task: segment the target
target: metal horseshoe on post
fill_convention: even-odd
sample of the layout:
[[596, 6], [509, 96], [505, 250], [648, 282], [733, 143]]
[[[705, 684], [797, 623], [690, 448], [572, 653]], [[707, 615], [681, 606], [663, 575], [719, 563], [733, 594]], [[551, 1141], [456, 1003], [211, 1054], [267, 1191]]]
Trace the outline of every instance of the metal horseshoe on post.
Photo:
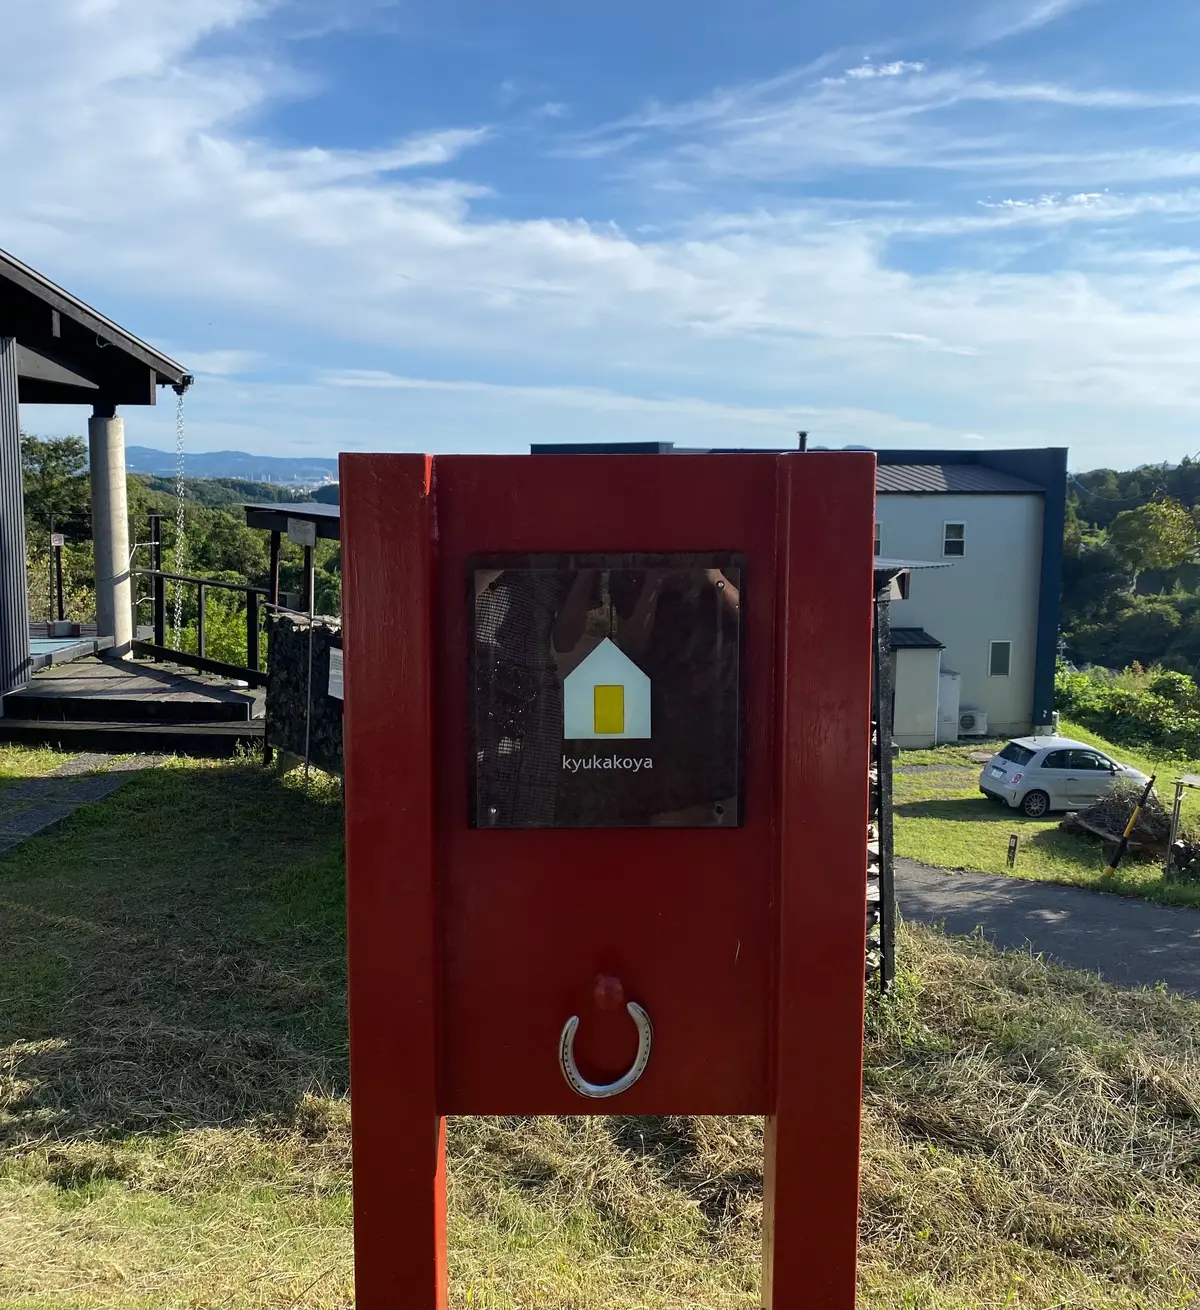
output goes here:
[[635, 1002], [627, 1002], [626, 1009], [638, 1030], [638, 1047], [634, 1063], [626, 1073], [612, 1083], [606, 1084], [591, 1083], [580, 1074], [574, 1058], [573, 1043], [580, 1021], [577, 1015], [571, 1016], [566, 1022], [561, 1034], [559, 1046], [559, 1062], [565, 1079], [576, 1092], [588, 1098], [604, 1098], [616, 1096], [628, 1090], [642, 1075], [650, 1058], [653, 1036], [652, 1024], [646, 1011]]

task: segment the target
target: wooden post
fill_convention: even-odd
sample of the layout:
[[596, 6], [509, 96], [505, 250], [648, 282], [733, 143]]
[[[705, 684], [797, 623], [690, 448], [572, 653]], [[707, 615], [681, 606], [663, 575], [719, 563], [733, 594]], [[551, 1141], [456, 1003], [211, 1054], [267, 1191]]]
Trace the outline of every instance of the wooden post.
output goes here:
[[[767, 1120], [765, 1141], [762, 1304], [769, 1310], [852, 1310], [856, 1303], [858, 1176], [864, 1006], [863, 933], [866, 910], [864, 836], [868, 810], [873, 567], [874, 461], [808, 454], [781, 457], [776, 558], [780, 577], [776, 701], [779, 723], [779, 879], [774, 1108]], [[806, 478], [808, 464], [834, 459], [837, 478]]]
[[249, 590], [246, 594], [247, 608], [246, 622], [247, 628], [247, 666], [251, 669], [256, 671], [260, 669], [259, 646], [259, 597], [257, 592]]
[[279, 597], [281, 538], [281, 531], [275, 530], [270, 533], [270, 558], [268, 588], [268, 601], [271, 606], [277, 606], [279, 602]]
[[[438, 968], [436, 946], [437, 878], [434, 800], [433, 663], [433, 521], [432, 460], [422, 456], [377, 457], [370, 467], [344, 458], [340, 474], [345, 496], [357, 509], [343, 524], [345, 576], [345, 777], [347, 808], [348, 917], [356, 1295], [357, 1310], [443, 1310], [447, 1306], [445, 1131], [439, 1108]], [[390, 666], [397, 657], [406, 694], [380, 697], [368, 680], [372, 670]], [[382, 590], [393, 597], [404, 624], [381, 623], [371, 601]], [[383, 486], [373, 472], [384, 459], [397, 471]], [[397, 949], [396, 925], [404, 925], [404, 949]], [[397, 796], [393, 782], [404, 778], [404, 795]]]
[[314, 586], [315, 581], [314, 566], [314, 549], [305, 545], [304, 549], [301, 609], [307, 613], [312, 614], [315, 605]]

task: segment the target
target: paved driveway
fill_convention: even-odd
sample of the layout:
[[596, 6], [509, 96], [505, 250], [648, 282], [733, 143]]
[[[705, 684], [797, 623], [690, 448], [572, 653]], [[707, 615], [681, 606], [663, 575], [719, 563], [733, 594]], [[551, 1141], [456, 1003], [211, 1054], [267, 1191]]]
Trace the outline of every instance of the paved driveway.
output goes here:
[[967, 934], [981, 926], [986, 937], [1002, 948], [1031, 948], [1064, 965], [1097, 972], [1109, 983], [1128, 986], [1152, 986], [1162, 980], [1173, 991], [1200, 998], [1200, 909], [1166, 907], [1106, 893], [982, 873], [951, 873], [903, 859], [895, 860], [897, 899], [901, 915], [909, 920], [943, 924], [947, 932]]

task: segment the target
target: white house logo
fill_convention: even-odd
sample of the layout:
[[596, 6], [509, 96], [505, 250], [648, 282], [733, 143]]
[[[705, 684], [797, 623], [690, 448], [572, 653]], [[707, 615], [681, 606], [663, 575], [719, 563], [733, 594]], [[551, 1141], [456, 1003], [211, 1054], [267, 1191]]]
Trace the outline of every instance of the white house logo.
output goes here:
[[563, 681], [564, 735], [565, 739], [647, 739], [651, 737], [651, 713], [650, 678], [609, 639], [605, 638]]

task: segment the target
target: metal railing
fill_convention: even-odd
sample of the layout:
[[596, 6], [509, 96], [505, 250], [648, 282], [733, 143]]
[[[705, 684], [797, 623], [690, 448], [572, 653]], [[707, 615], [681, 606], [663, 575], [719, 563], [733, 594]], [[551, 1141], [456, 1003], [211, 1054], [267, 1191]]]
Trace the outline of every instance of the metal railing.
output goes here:
[[[135, 640], [132, 644], [135, 651], [158, 659], [186, 665], [202, 671], [244, 681], [255, 686], [266, 686], [267, 677], [261, 668], [259, 645], [260, 608], [261, 599], [269, 595], [267, 589], [245, 584], [170, 572], [162, 568], [161, 518], [155, 514], [151, 519], [151, 568], [131, 568], [131, 575], [151, 579], [151, 596], [140, 598], [139, 603], [149, 600], [152, 607], [153, 641]], [[239, 665], [207, 658], [206, 644], [206, 599], [211, 588], [245, 594], [246, 600], [246, 664]], [[167, 646], [166, 582], [173, 582], [180, 586], [190, 585], [197, 587], [197, 650], [195, 654]]]

